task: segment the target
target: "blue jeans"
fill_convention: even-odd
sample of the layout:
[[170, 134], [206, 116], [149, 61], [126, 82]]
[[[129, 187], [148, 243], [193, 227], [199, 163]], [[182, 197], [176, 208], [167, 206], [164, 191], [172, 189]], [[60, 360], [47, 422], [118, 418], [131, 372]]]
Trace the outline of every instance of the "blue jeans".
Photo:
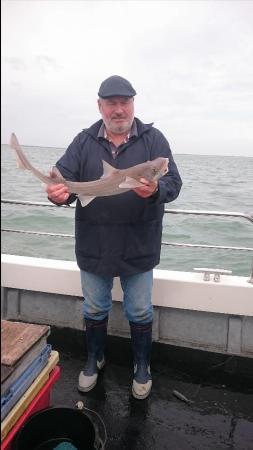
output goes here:
[[[123, 307], [125, 315], [128, 321], [144, 324], [151, 322], [153, 317], [152, 293], [153, 281], [153, 270], [129, 276], [121, 276], [120, 279], [122, 289], [124, 294], [123, 299]], [[112, 306], [112, 297], [113, 277], [101, 276], [81, 270], [81, 282], [84, 299], [84, 306], [83, 310], [85, 319], [102, 320], [107, 317]]]

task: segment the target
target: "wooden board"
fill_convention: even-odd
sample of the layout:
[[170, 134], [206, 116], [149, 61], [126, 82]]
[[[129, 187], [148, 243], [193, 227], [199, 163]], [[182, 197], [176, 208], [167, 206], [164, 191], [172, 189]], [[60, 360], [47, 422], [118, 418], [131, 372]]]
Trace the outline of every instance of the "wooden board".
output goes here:
[[[1, 386], [3, 382], [10, 376], [14, 369], [12, 367], [6, 366], [2, 364], [1, 365]], [[2, 396], [2, 392], [1, 390], [1, 394]]]
[[47, 345], [47, 336], [43, 336], [40, 340], [35, 343], [23, 356], [23, 357], [18, 360], [14, 366], [7, 366], [1, 363], [1, 396], [5, 395], [10, 388], [13, 383], [17, 380], [28, 367], [41, 353]]
[[12, 409], [4, 420], [1, 424], [1, 441], [4, 439], [24, 412], [28, 406], [36, 396], [40, 390], [49, 378], [50, 373], [57, 364], [59, 360], [59, 353], [56, 351], [52, 351], [47, 365], [42, 371], [26, 392], [16, 404]]
[[43, 336], [47, 336], [50, 332], [50, 327], [46, 325], [41, 325], [19, 322], [13, 322], [5, 320], [1, 320], [1, 365], [13, 367], [21, 357]]

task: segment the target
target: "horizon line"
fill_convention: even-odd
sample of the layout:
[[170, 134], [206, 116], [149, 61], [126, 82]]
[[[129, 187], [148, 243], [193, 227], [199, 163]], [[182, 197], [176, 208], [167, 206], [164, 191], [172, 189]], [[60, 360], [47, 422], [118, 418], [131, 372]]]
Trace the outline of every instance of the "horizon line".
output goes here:
[[[232, 154], [233, 155], [226, 154], [212, 154], [206, 153], [208, 154], [198, 153], [184, 153], [173, 151], [173, 155], [183, 155], [188, 156], [186, 155], [201, 156], [219, 156], [236, 157], [240, 157], [253, 158], [253, 156], [249, 155], [240, 155]], [[64, 147], [59, 146], [38, 145], [24, 144], [21, 145], [24, 147], [28, 147], [47, 148], [63, 150], [66, 150], [68, 146]], [[7, 143], [1, 143], [1, 145], [9, 146], [9, 144]]]

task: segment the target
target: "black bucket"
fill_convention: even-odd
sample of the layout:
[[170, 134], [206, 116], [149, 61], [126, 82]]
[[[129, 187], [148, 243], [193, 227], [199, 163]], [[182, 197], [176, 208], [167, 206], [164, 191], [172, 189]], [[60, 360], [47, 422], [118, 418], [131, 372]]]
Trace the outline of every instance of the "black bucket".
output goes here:
[[96, 423], [92, 419], [90, 413], [94, 413], [96, 417], [98, 417], [102, 423], [104, 428], [105, 439], [106, 441], [106, 431], [102, 420], [98, 414], [91, 410], [85, 408], [81, 410], [72, 408], [62, 407], [52, 407], [41, 410], [30, 417], [19, 431], [15, 439], [13, 450], [53, 450], [58, 446], [64, 448], [75, 448], [79, 450], [86, 450], [103, 449], [105, 444], [102, 440], [99, 434], [99, 429]]

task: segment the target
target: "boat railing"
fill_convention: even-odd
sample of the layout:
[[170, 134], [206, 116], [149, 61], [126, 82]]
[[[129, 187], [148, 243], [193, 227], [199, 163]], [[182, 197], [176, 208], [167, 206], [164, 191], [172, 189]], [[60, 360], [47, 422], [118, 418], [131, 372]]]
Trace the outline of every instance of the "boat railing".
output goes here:
[[[207, 216], [213, 216], [233, 218], [237, 218], [246, 220], [253, 224], [253, 213], [245, 213], [235, 212], [219, 211], [197, 210], [171, 209], [165, 209], [165, 214], [180, 214], [184, 215]], [[174, 242], [167, 242], [163, 241], [162, 244], [168, 246], [190, 248], [201, 248], [229, 250], [238, 251], [242, 251], [253, 252], [253, 248], [249, 247], [212, 245], [199, 243], [195, 244]], [[4, 232], [21, 233], [33, 235], [46, 236], [54, 236], [59, 237], [74, 238], [74, 234], [58, 233], [53, 233], [18, 229], [2, 228], [1, 231]], [[32, 206], [41, 207], [58, 208], [58, 206], [52, 203], [46, 202], [36, 202], [26, 201], [7, 199], [1, 199], [1, 203], [5, 204], [18, 205]], [[75, 208], [75, 205], [62, 205], [61, 208]]]

